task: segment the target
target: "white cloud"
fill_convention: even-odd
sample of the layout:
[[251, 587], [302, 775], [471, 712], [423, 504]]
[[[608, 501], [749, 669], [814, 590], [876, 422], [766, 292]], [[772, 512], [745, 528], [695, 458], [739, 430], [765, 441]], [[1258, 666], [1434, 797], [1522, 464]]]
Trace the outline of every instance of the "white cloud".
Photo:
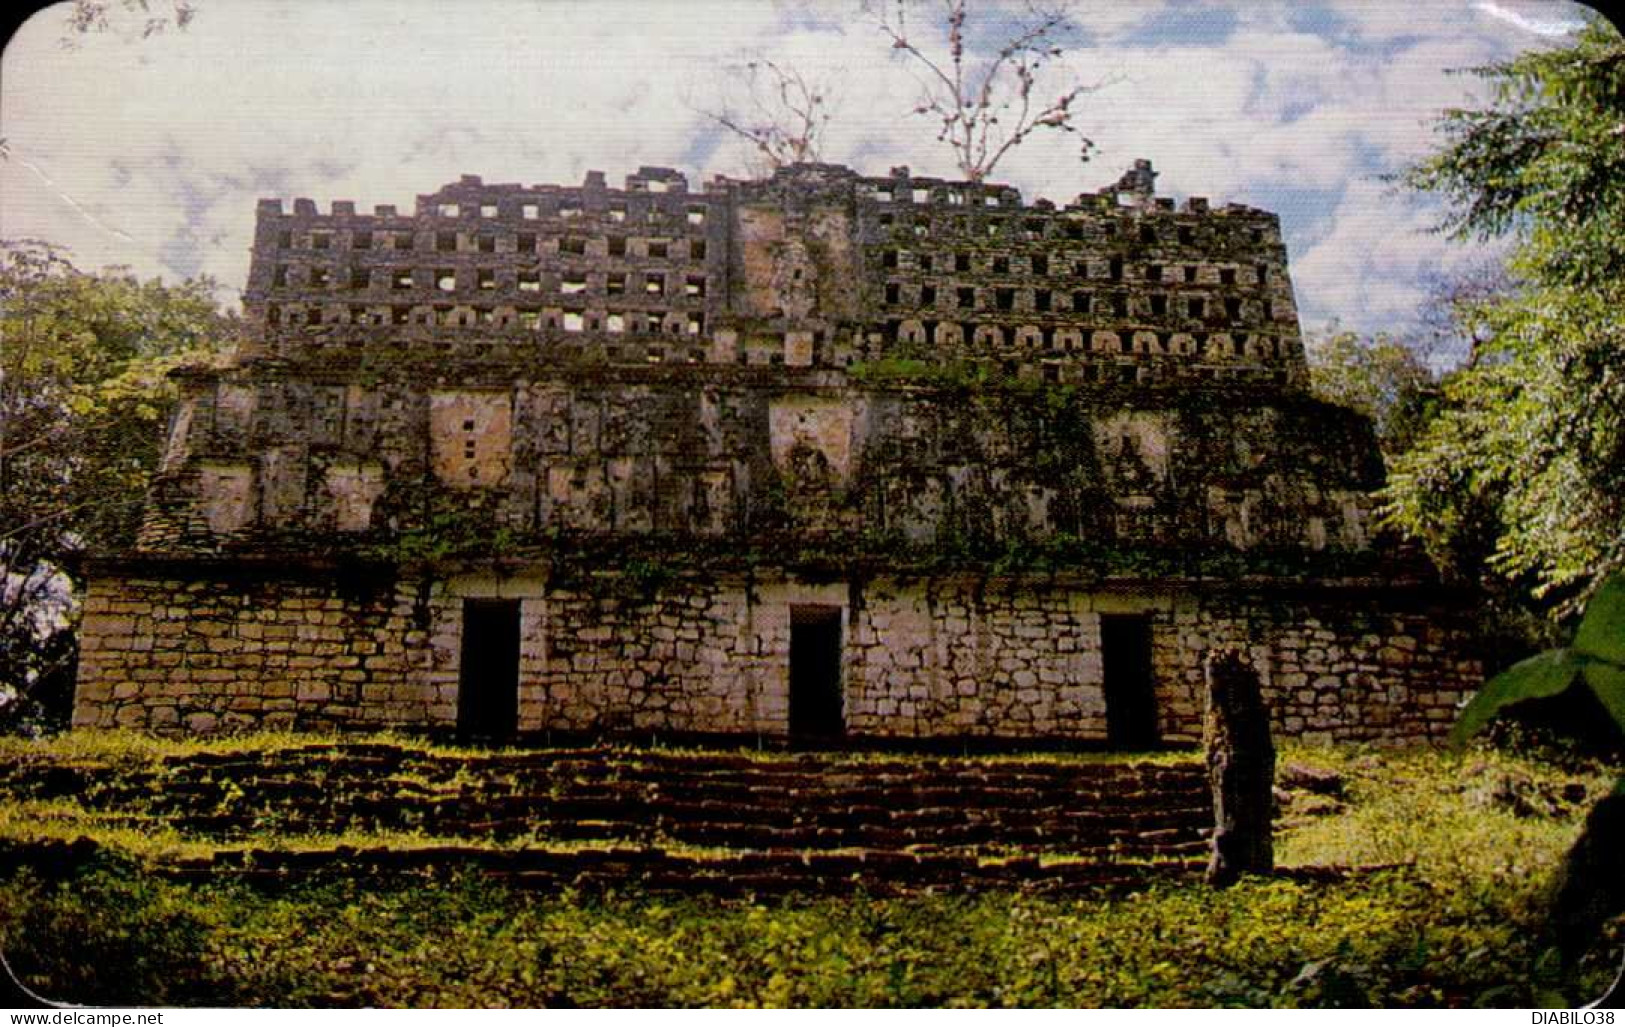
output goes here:
[[[1543, 17], [1537, 14], [1525, 14], [1522, 10], [1486, 0], [1472, 4], [1475, 10], [1531, 33], [1547, 37], [1562, 37], [1580, 28], [1583, 23], [1575, 19]], [[1532, 8], [1544, 14], [1550, 12], [1550, 4]]]
[[[245, 280], [256, 199], [267, 195], [411, 207], [415, 197], [469, 172], [493, 181], [575, 182], [593, 168], [615, 178], [644, 164], [683, 165], [694, 177], [741, 171], [739, 149], [706, 144], [718, 134], [688, 103], [721, 63], [752, 47], [838, 80], [842, 93], [826, 156], [874, 174], [904, 163], [923, 173], [950, 176], [954, 165], [927, 120], [908, 117], [918, 84], [873, 28], [853, 20], [851, 9], [735, 0], [556, 2], [525, 0], [208, 0], [189, 29], [136, 43], [93, 35], [75, 52], [59, 48], [61, 9], [44, 12], [14, 37], [0, 65], [0, 118], [13, 158], [0, 163], [0, 236], [33, 235], [70, 245], [81, 264], [126, 263], [145, 275], [207, 271], [235, 290]], [[1340, 0], [1316, 6], [1235, 2], [1235, 30], [1219, 45], [1128, 46], [1123, 40], [1159, 8], [1125, 0], [1084, 10], [1094, 47], [1072, 52], [1064, 70], [1081, 82], [1110, 81], [1079, 107], [1079, 125], [1101, 148], [1096, 162], [1081, 166], [1070, 136], [1036, 136], [1000, 166], [995, 177], [1060, 202], [1112, 180], [1136, 156], [1155, 160], [1164, 191], [1269, 206], [1294, 189], [1300, 206], [1282, 212], [1289, 235], [1311, 248], [1293, 255], [1301, 306], [1356, 321], [1403, 316], [1418, 272], [1455, 252], [1441, 240], [1395, 242], [1419, 216], [1370, 182], [1372, 171], [1395, 168], [1426, 151], [1436, 110], [1466, 101], [1476, 81], [1443, 71], [1506, 57], [1578, 7], [1489, 2], [1450, 4]]]

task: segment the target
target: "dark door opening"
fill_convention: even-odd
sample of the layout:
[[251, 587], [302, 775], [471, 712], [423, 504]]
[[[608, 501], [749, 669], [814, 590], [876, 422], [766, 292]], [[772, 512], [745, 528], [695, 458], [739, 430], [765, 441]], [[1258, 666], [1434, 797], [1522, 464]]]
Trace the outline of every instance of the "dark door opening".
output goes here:
[[458, 737], [463, 742], [503, 743], [512, 740], [517, 728], [520, 629], [520, 603], [515, 600], [468, 599], [464, 601], [458, 701]]
[[805, 739], [833, 738], [844, 733], [843, 701], [840, 677], [842, 644], [840, 608], [821, 606], [791, 606], [789, 726], [792, 736]]
[[1144, 615], [1101, 615], [1101, 642], [1108, 743], [1117, 748], [1140, 749], [1154, 747], [1159, 740], [1152, 668], [1151, 629], [1150, 618]]

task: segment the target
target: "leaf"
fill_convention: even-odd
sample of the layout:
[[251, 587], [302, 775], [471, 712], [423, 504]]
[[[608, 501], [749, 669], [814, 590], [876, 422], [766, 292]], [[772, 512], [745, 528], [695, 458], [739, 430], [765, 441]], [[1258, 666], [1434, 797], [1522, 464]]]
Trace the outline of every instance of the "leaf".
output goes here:
[[1573, 648], [1578, 652], [1620, 665], [1625, 665], [1625, 575], [1615, 575], [1606, 580], [1589, 602], [1573, 642]]
[[1460, 744], [1484, 727], [1503, 708], [1525, 700], [1551, 697], [1560, 694], [1570, 686], [1579, 672], [1582, 661], [1567, 649], [1557, 649], [1544, 652], [1517, 663], [1488, 681], [1463, 711], [1451, 735], [1453, 744]]
[[1625, 734], [1625, 667], [1595, 660], [1585, 660], [1582, 666], [1582, 674], [1587, 684], [1623, 734]]

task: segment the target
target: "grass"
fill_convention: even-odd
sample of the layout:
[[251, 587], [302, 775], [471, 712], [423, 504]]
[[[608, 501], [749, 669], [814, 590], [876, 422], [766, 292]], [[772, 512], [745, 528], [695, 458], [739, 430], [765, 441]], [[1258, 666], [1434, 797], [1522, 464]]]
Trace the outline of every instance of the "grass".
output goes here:
[[[309, 732], [259, 732], [231, 735], [191, 736], [163, 736], [123, 730], [85, 728], [42, 739], [0, 736], [0, 762], [22, 759], [48, 759], [54, 762], [100, 764], [135, 767], [159, 765], [164, 759], [198, 754], [255, 753], [362, 742], [394, 745], [435, 756], [487, 757], [494, 754], [527, 752], [525, 748], [473, 748], [428, 740], [422, 736], [386, 731], [364, 735]], [[855, 766], [914, 759], [968, 758], [986, 762], [1121, 763], [1171, 764], [1190, 760], [1195, 750], [1172, 750], [1141, 753], [1058, 751], [972, 753], [964, 756], [952, 754], [910, 754], [885, 751], [859, 751], [821, 754], [828, 760]], [[720, 755], [766, 762], [782, 761], [797, 755], [776, 749], [744, 746], [732, 750], [655, 742], [647, 745], [608, 744], [592, 748], [634, 756], [653, 752], [668, 756], [712, 757]]]
[[[1611, 976], [1621, 930], [1577, 967], [1559, 967], [1540, 929], [1545, 884], [1615, 771], [1597, 764], [1561, 764], [1484, 749], [1459, 754], [1286, 747], [1280, 762], [1334, 772], [1343, 786], [1338, 798], [1292, 793], [1277, 838], [1278, 862], [1286, 866], [1400, 864], [1394, 869], [1341, 879], [1255, 878], [1223, 891], [1163, 881], [1129, 895], [1050, 898], [1014, 893], [903, 898], [808, 898], [771, 901], [527, 893], [465, 873], [392, 883], [320, 876], [268, 890], [230, 881], [178, 882], [151, 875], [142, 861], [198, 842], [150, 828], [100, 822], [71, 800], [0, 802], [0, 838], [97, 836], [109, 851], [89, 867], [56, 879], [22, 870], [0, 885], [0, 943], [29, 984], [44, 993], [79, 1002], [236, 1005], [1071, 1006], [1561, 1006], [1595, 998]], [[0, 759], [26, 752], [61, 760], [154, 762], [169, 753], [241, 749], [245, 740], [181, 743], [86, 733], [39, 746], [0, 742]], [[440, 840], [409, 833], [283, 836], [268, 832], [249, 841], [256, 847], [435, 844]], [[309, 735], [245, 741], [263, 747], [310, 744]]]

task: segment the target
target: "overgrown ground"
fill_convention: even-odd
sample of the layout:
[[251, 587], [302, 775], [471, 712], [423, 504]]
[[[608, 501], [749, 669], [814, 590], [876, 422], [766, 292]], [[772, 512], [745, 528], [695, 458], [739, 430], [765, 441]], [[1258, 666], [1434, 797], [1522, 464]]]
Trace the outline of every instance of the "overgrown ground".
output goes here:
[[[112, 850], [88, 866], [56, 877], [26, 869], [0, 884], [0, 943], [25, 982], [46, 995], [85, 1003], [251, 1005], [852, 1005], [983, 1006], [1564, 1005], [1594, 998], [1612, 975], [1621, 929], [1575, 970], [1563, 971], [1539, 934], [1541, 891], [1588, 809], [1611, 785], [1610, 768], [1479, 750], [1460, 755], [1288, 748], [1281, 758], [1286, 794], [1277, 857], [1283, 867], [1388, 865], [1391, 869], [1316, 880], [1307, 874], [1247, 881], [1223, 892], [1169, 881], [1124, 894], [1058, 898], [1007, 892], [951, 897], [740, 900], [522, 892], [464, 874], [392, 884], [328, 875], [270, 889], [238, 882], [181, 883], [148, 873], [143, 862], [174, 841], [127, 828], [106, 829], [65, 803], [54, 810], [0, 803], [0, 840], [93, 835]], [[174, 745], [120, 736], [71, 736], [46, 744], [3, 743], [0, 758], [24, 751], [62, 760], [152, 761]], [[265, 847], [297, 846], [311, 839], [265, 837]], [[265, 737], [245, 744], [275, 747], [290, 740]]]

